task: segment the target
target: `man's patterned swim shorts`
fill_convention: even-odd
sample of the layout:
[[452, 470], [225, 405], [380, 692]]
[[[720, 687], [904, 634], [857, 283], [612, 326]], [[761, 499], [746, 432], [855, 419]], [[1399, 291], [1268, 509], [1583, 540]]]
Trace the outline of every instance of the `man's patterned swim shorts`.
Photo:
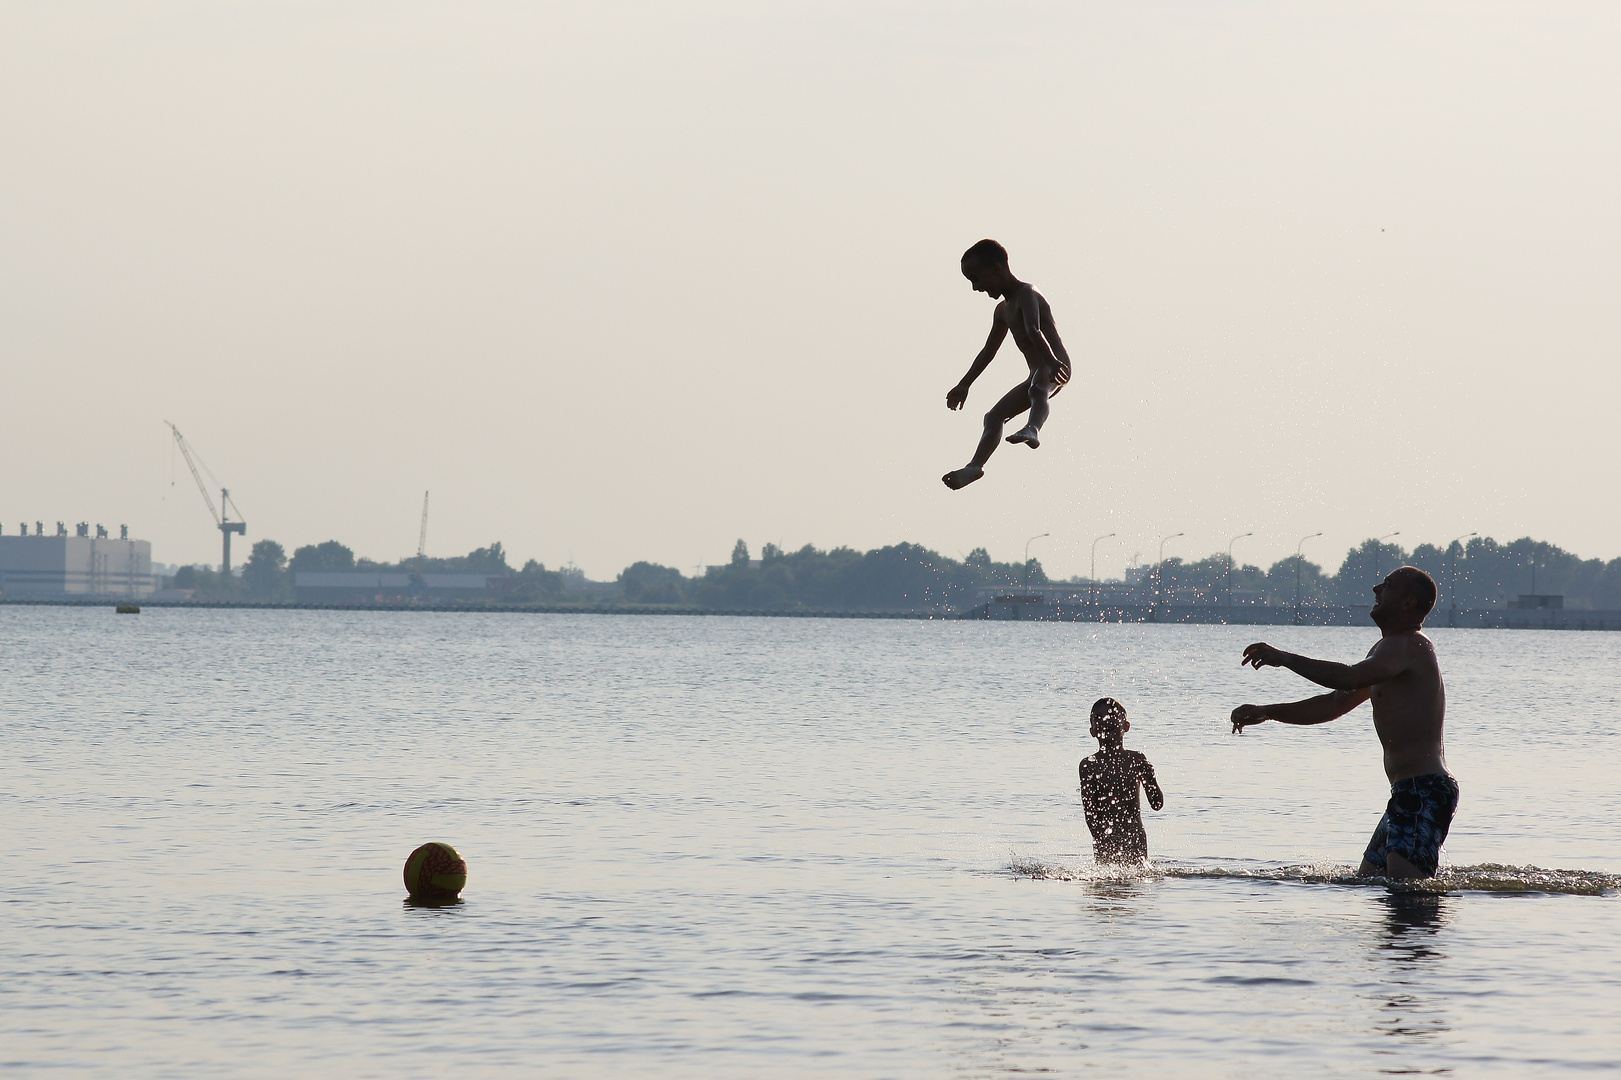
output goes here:
[[1459, 798], [1459, 785], [1449, 774], [1439, 773], [1402, 779], [1393, 784], [1386, 810], [1370, 840], [1365, 855], [1366, 860], [1382, 873], [1386, 870], [1386, 852], [1400, 854], [1427, 876], [1433, 876], [1437, 869], [1440, 849], [1446, 838]]

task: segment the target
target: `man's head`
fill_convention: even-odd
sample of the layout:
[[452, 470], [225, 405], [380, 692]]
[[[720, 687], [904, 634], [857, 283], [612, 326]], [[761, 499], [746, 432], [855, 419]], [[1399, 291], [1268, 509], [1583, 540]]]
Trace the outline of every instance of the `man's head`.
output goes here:
[[1380, 583], [1372, 587], [1376, 600], [1370, 612], [1372, 618], [1381, 628], [1407, 625], [1419, 626], [1435, 606], [1438, 596], [1438, 589], [1432, 577], [1421, 569], [1411, 566], [1403, 566], [1393, 571]]
[[1105, 697], [1097, 700], [1092, 707], [1090, 717], [1090, 734], [1104, 746], [1121, 746], [1124, 733], [1131, 728], [1124, 707], [1116, 700], [1110, 697]]
[[962, 256], [961, 265], [962, 272], [976, 291], [985, 292], [994, 298], [1000, 298], [1014, 281], [1009, 267], [1007, 250], [999, 243], [990, 239], [983, 239], [970, 247]]

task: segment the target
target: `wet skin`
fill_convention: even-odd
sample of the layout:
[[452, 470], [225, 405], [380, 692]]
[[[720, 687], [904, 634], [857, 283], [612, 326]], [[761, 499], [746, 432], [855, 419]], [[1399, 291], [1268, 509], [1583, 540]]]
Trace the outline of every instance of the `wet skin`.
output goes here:
[[[1377, 601], [1369, 613], [1383, 634], [1361, 663], [1349, 665], [1303, 657], [1258, 642], [1245, 648], [1241, 662], [1256, 668], [1282, 666], [1332, 691], [1327, 694], [1290, 703], [1238, 706], [1230, 715], [1234, 733], [1267, 720], [1294, 725], [1314, 725], [1331, 721], [1372, 700], [1374, 725], [1382, 746], [1384, 770], [1392, 783], [1405, 778], [1446, 772], [1443, 732], [1445, 709], [1444, 684], [1432, 642], [1421, 632], [1424, 616], [1408, 585], [1412, 572], [1399, 568], [1373, 589]], [[1425, 876], [1403, 856], [1391, 851], [1387, 855], [1388, 877]], [[1365, 859], [1358, 873], [1378, 873]]]
[[962, 409], [972, 385], [985, 370], [1010, 332], [1026, 361], [1032, 375], [1001, 397], [984, 416], [984, 431], [970, 465], [943, 476], [945, 484], [956, 489], [979, 478], [986, 463], [1002, 439], [1003, 424], [1026, 411], [1030, 412], [1029, 427], [1019, 434], [1018, 439], [1036, 445], [1025, 433], [1039, 433], [1049, 414], [1048, 399], [1068, 376], [1072, 368], [1045, 298], [1034, 287], [1015, 278], [1007, 267], [965, 260], [961, 270], [974, 289], [1000, 300], [993, 314], [993, 325], [985, 344], [963, 379], [946, 394], [948, 410]]
[[1122, 743], [1129, 721], [1116, 730], [1104, 730], [1094, 725], [1090, 732], [1099, 742], [1099, 751], [1080, 762], [1079, 771], [1085, 817], [1094, 841], [1095, 860], [1101, 863], [1139, 862], [1147, 858], [1146, 835], [1142, 822], [1138, 792], [1139, 785], [1146, 791], [1151, 807], [1158, 812], [1165, 801], [1151, 765], [1142, 753], [1124, 750]]

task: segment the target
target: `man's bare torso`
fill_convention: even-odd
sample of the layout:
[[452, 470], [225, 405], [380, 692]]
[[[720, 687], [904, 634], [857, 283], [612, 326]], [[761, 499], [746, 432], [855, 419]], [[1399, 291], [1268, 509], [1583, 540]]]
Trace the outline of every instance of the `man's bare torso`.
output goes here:
[[1025, 311], [1033, 312], [1043, 335], [1051, 346], [1052, 352], [1066, 370], [1070, 368], [1070, 359], [1058, 335], [1049, 304], [1038, 290], [1026, 284], [1003, 299], [997, 306], [996, 315], [1009, 330], [1032, 371], [1046, 362], [1045, 352], [1026, 330]]
[[1382, 744], [1384, 767], [1390, 782], [1446, 771], [1443, 735], [1445, 708], [1444, 685], [1432, 642], [1421, 632], [1385, 636], [1370, 649], [1369, 656], [1382, 649], [1401, 649], [1408, 663], [1406, 670], [1393, 679], [1373, 685], [1369, 691], [1376, 731]]

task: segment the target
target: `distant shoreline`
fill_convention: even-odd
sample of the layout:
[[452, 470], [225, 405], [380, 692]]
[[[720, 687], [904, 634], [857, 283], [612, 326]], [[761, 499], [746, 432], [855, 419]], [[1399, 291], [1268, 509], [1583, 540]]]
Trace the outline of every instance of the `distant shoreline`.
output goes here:
[[[310, 611], [600, 615], [910, 620], [916, 621], [1071, 622], [1145, 624], [1284, 626], [1288, 625], [1370, 627], [1366, 608], [1319, 607], [1302, 609], [1297, 623], [1292, 609], [1272, 606], [1222, 608], [1211, 606], [1139, 606], [1091, 609], [1039, 604], [985, 605], [964, 612], [735, 609], [621, 604], [581, 604], [377, 603], [336, 604], [236, 601], [133, 601], [121, 597], [57, 598], [0, 598], [0, 606], [109, 608], [130, 602], [149, 609], [239, 609], [285, 611]], [[1462, 609], [1432, 613], [1426, 628], [1621, 631], [1621, 611], [1486, 609]]]
[[218, 600], [154, 601], [107, 597], [90, 599], [58, 598], [0, 598], [0, 606], [111, 607], [120, 604], [134, 604], [144, 609], [224, 609], [511, 614], [582, 614], [605, 615], [775, 617], [846, 619], [895, 619], [948, 621], [962, 618], [957, 614], [936, 612], [888, 612], [777, 610], [737, 610], [647, 605], [605, 604], [485, 604], [452, 602], [428, 604], [392, 603], [323, 604], [290, 602], [222, 601]]

